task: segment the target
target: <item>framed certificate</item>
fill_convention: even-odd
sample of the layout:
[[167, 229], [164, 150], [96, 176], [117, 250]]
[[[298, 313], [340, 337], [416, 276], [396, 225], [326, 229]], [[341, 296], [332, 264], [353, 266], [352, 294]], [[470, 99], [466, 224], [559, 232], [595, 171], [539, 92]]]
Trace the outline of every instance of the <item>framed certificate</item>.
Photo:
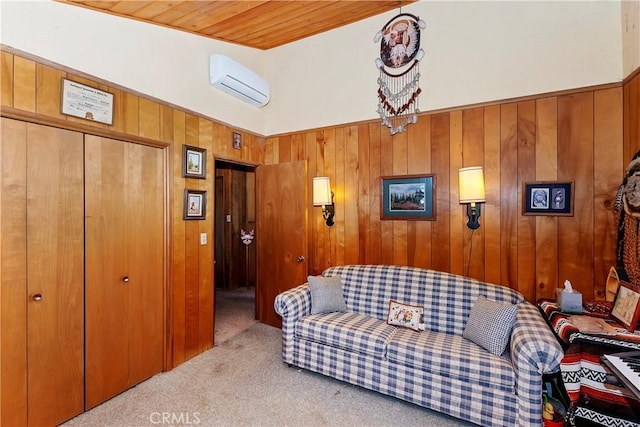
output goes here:
[[109, 125], [113, 124], [114, 95], [110, 93], [76, 82], [63, 78], [62, 91], [62, 114], [78, 117], [86, 120], [98, 122]]

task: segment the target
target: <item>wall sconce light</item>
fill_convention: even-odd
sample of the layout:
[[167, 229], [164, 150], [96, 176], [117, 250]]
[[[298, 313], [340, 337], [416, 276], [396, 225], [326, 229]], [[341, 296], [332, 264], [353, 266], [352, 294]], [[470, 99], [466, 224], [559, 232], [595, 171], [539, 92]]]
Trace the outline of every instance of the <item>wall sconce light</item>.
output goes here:
[[483, 171], [482, 166], [474, 166], [459, 169], [459, 204], [467, 204], [467, 214], [469, 219], [467, 224], [468, 228], [474, 230], [480, 227], [478, 220], [481, 214], [481, 207], [479, 203], [485, 202], [485, 189]]
[[330, 188], [330, 181], [329, 177], [313, 177], [313, 206], [322, 206], [322, 214], [325, 221], [326, 225], [330, 227], [334, 225], [335, 206], [333, 200], [334, 195]]

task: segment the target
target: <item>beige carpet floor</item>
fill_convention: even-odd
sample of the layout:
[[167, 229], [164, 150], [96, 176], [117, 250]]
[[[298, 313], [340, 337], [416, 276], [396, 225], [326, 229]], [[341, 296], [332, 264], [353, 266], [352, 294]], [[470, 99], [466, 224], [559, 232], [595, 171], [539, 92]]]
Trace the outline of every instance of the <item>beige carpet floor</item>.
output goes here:
[[255, 316], [255, 287], [241, 287], [233, 290], [215, 289], [215, 298], [214, 346], [225, 341], [257, 323]]
[[288, 366], [281, 361], [281, 330], [257, 322], [248, 328], [169, 372], [159, 374], [68, 422], [62, 426], [164, 426], [168, 425], [193, 426], [419, 426], [466, 426], [470, 424], [417, 406], [313, 373]]

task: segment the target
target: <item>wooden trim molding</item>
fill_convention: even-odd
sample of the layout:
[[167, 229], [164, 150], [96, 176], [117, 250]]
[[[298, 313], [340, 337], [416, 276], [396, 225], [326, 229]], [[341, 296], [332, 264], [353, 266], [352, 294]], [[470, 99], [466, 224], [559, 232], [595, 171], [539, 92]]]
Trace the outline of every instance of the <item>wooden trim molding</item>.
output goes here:
[[40, 114], [4, 106], [0, 108], [0, 116], [53, 127], [80, 132], [97, 136], [111, 138], [134, 143], [160, 148], [165, 148], [171, 144], [164, 142], [158, 140], [120, 132], [107, 128], [98, 128], [81, 123], [69, 121]]
[[[543, 98], [563, 96], [586, 92], [603, 90], [622, 87], [623, 82], [614, 82], [605, 84], [562, 90], [504, 99], [500, 100], [495, 100], [471, 104], [453, 106], [444, 108], [426, 111], [422, 111], [418, 116], [426, 116], [463, 110], [481, 108], [492, 106], [535, 100]], [[339, 128], [345, 126], [353, 126], [366, 125], [379, 122], [379, 119], [366, 120], [322, 127], [318, 128], [301, 130], [266, 136], [266, 138], [274, 138], [283, 137], [289, 135], [296, 135], [302, 132], [315, 132], [330, 128]]]
[[640, 66], [635, 70], [623, 80], [622, 84], [625, 85], [629, 83], [636, 77], [639, 75], [640, 75]]
[[161, 99], [150, 96], [127, 87], [122, 86], [95, 76], [46, 59], [38, 56], [0, 43], [0, 51], [6, 52], [37, 63], [63, 72], [69, 74], [90, 80], [93, 82], [104, 85], [111, 89], [116, 89], [135, 96], [152, 101], [183, 112], [187, 114], [202, 118], [227, 127], [239, 130], [246, 134], [253, 135], [260, 138], [264, 138], [263, 135], [247, 130], [197, 112]]

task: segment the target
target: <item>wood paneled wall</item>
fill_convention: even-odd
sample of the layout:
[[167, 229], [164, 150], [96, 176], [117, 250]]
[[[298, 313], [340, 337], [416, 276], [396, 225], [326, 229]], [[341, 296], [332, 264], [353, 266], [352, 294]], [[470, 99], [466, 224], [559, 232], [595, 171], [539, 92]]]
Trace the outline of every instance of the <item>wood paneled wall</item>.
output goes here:
[[[381, 263], [413, 265], [464, 274], [519, 289], [529, 300], [552, 295], [554, 288], [568, 278], [588, 298], [603, 297], [605, 275], [615, 260], [611, 202], [630, 158], [640, 147], [640, 73], [636, 72], [623, 85], [421, 115], [418, 122], [394, 137], [376, 121], [333, 127], [265, 138], [242, 132], [242, 151], [231, 149], [232, 128], [196, 114], [72, 72], [21, 53], [2, 50], [0, 60], [0, 103], [3, 115], [22, 114], [36, 121], [131, 141], [166, 147], [168, 171], [169, 235], [169, 300], [167, 369], [177, 365], [212, 346], [213, 310], [213, 245], [199, 246], [199, 233], [206, 232], [213, 238], [214, 158], [258, 165], [307, 159], [309, 163], [309, 192], [312, 175], [330, 175], [336, 196], [336, 225], [330, 229], [322, 223], [319, 208], [312, 209], [309, 246], [310, 274], [320, 273], [326, 266], [350, 263]], [[431, 173], [437, 174], [437, 219], [433, 221], [380, 221], [380, 176]], [[115, 93], [114, 126], [103, 125], [59, 114], [62, 77]], [[574, 217], [521, 216], [521, 182], [538, 180], [575, 181]], [[482, 206], [481, 227], [472, 235], [466, 225], [464, 210], [457, 199], [457, 169], [478, 163], [484, 166], [488, 202]], [[207, 180], [182, 179], [181, 173], [182, 143], [207, 148]], [[184, 188], [208, 190], [206, 221], [182, 221], [182, 200]]]
[[[330, 175], [336, 203], [336, 225], [330, 229], [322, 223], [319, 208], [311, 217], [310, 244], [311, 274], [319, 274], [326, 266], [353, 263], [380, 263], [418, 266], [462, 274], [517, 289], [530, 301], [554, 295], [554, 290], [568, 279], [587, 299], [604, 298], [604, 284], [609, 269], [615, 262], [615, 243], [612, 205], [626, 165], [639, 142], [638, 115], [638, 81], [637, 77], [623, 86], [615, 85], [422, 115], [406, 132], [392, 137], [378, 121], [354, 124], [270, 137], [266, 140], [265, 163], [278, 163], [307, 159], [311, 176]], [[380, 176], [436, 173], [437, 217], [435, 221], [398, 221], [380, 220]], [[535, 181], [574, 181], [574, 216], [522, 216], [522, 184]], [[473, 165], [484, 166], [488, 202], [482, 205], [481, 227], [473, 233], [466, 226], [466, 210], [458, 201], [458, 168]]]
[[[213, 346], [213, 273], [214, 157], [249, 164], [262, 164], [264, 145], [264, 138], [224, 125], [182, 109], [107, 84], [98, 80], [82, 76], [30, 56], [4, 50], [1, 53], [0, 72], [1, 82], [0, 103], [3, 115], [19, 116], [57, 126], [134, 142], [166, 147], [168, 200], [170, 217], [166, 218], [169, 232], [167, 239], [172, 252], [167, 254], [169, 291], [168, 299], [167, 350], [166, 368], [171, 368]], [[113, 127], [60, 114], [62, 77], [114, 93], [114, 116]], [[183, 143], [207, 149], [207, 178], [203, 180], [182, 178], [181, 164]], [[207, 190], [207, 218], [203, 221], [183, 221], [183, 192], [185, 188]], [[242, 134], [242, 150], [233, 150], [231, 144], [233, 130]], [[199, 235], [202, 231], [208, 233], [209, 245], [199, 245]]]

